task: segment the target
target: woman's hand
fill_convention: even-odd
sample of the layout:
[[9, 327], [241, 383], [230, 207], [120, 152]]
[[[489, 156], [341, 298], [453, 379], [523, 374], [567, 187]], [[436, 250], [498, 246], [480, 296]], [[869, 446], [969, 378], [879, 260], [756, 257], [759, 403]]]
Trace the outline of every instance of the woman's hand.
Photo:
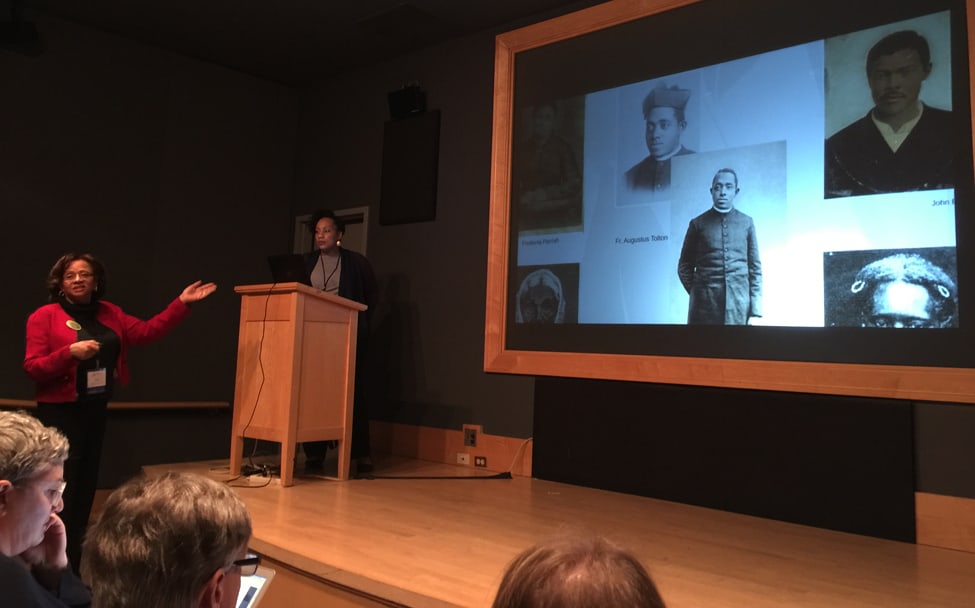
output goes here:
[[212, 294], [217, 288], [216, 284], [211, 282], [207, 283], [203, 283], [198, 280], [186, 287], [180, 295], [179, 298], [182, 303], [187, 304], [201, 300]]
[[57, 514], [52, 513], [48, 524], [45, 530], [43, 540], [37, 545], [26, 550], [20, 555], [21, 559], [33, 568], [41, 568], [57, 571], [62, 570], [68, 566], [68, 561], [66, 553], [66, 535], [64, 523]]
[[70, 354], [75, 358], [81, 360], [86, 360], [95, 356], [100, 351], [100, 344], [95, 340], [85, 340], [72, 343], [69, 348]]

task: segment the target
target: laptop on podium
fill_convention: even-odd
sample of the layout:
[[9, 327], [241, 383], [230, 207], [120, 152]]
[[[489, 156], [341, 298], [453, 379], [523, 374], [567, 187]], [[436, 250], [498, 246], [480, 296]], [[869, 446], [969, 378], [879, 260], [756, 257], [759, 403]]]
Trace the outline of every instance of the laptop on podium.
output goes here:
[[304, 284], [310, 286], [311, 282], [304, 257], [300, 254], [279, 254], [268, 256], [268, 262], [274, 283], [282, 283], [295, 282]]

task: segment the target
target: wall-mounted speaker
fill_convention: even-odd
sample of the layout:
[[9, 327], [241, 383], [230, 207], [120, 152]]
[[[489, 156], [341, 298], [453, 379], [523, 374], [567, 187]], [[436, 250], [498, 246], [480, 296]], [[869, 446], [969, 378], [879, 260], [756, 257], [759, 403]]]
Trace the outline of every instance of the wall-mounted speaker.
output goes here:
[[388, 102], [390, 115], [393, 120], [397, 120], [405, 118], [414, 114], [419, 114], [426, 111], [426, 98], [425, 93], [419, 86], [411, 85], [399, 90], [388, 93]]
[[440, 111], [431, 111], [413, 114], [398, 120], [386, 121], [384, 129], [379, 223], [383, 225], [435, 220], [438, 176]]

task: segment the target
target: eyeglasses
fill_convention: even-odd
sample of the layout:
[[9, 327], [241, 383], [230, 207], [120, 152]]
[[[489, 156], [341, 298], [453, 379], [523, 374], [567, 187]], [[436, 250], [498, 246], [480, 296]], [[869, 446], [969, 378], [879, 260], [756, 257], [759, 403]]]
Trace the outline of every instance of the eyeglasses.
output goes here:
[[245, 558], [233, 561], [227, 570], [231, 569], [235, 567], [239, 568], [241, 576], [250, 576], [256, 573], [261, 561], [261, 556], [254, 553], [249, 552]]
[[72, 281], [76, 279], [88, 280], [93, 278], [93, 273], [85, 271], [74, 273], [76, 272], [68, 272], [63, 275], [63, 281]]
[[44, 494], [52, 504], [53, 507], [62, 497], [67, 485], [66, 481], [61, 480], [57, 482], [57, 486], [53, 488], [41, 488], [41, 482], [29, 482], [24, 486], [31, 485], [40, 488]]
[[45, 494], [51, 501], [52, 505], [57, 503], [62, 497], [67, 485], [66, 481], [61, 480], [56, 488], [48, 489], [45, 490]]

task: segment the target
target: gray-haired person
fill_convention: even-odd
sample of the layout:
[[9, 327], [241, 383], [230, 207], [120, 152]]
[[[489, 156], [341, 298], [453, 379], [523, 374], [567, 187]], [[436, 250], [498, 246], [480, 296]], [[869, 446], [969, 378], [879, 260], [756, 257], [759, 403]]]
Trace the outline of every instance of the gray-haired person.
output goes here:
[[71, 570], [67, 556], [65, 527], [58, 514], [63, 506], [62, 495], [65, 490], [62, 467], [68, 456], [69, 445], [67, 439], [57, 429], [45, 426], [32, 416], [20, 412], [0, 411], [0, 601], [3, 606], [49, 608], [79, 607], [91, 605], [91, 594]]
[[95, 608], [231, 608], [236, 604], [242, 574], [253, 574], [260, 558], [247, 552], [252, 530], [250, 517], [244, 504], [234, 491], [225, 485], [197, 474], [167, 473], [157, 477], [137, 477], [118, 488], [107, 500], [96, 523], [89, 527], [82, 556], [82, 569], [92, 588]]

